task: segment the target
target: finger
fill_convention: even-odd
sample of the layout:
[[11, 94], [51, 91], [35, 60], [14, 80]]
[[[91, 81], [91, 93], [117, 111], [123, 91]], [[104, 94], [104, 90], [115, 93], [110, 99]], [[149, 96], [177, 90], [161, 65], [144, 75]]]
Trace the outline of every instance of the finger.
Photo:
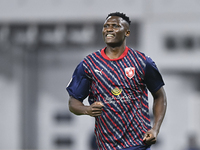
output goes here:
[[156, 143], [156, 139], [152, 139], [151, 140], [147, 140], [144, 142], [148, 145], [151, 145]]
[[157, 143], [156, 142], [156, 138], [154, 137], [147, 137], [144, 142], [149, 145]]
[[143, 138], [143, 141], [147, 140], [147, 139], [149, 136], [150, 135], [146, 133]]
[[148, 137], [147, 137], [145, 141], [148, 142], [150, 142], [156, 138]]
[[101, 113], [99, 112], [95, 112], [97, 113], [93, 113], [92, 116], [94, 117], [101, 116]]
[[90, 110], [92, 110], [92, 112], [99, 112], [97, 111], [102, 112], [103, 108], [101, 107], [94, 107]]
[[93, 109], [92, 112], [93, 115], [97, 115], [95, 114], [101, 115], [102, 111], [102, 109]]
[[143, 139], [143, 141], [146, 141], [146, 135]]
[[92, 107], [92, 108], [97, 109], [102, 109], [104, 107], [100, 105], [95, 105], [93, 106]]
[[102, 102], [96, 102], [93, 104], [99, 105], [103, 107], [104, 106]]

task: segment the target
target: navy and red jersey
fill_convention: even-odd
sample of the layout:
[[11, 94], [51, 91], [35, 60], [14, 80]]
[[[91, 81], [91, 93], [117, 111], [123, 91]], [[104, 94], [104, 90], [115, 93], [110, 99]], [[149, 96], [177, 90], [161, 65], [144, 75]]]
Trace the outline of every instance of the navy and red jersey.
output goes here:
[[104, 150], [114, 150], [137, 146], [138, 145], [145, 145], [142, 140], [144, 133], [151, 128], [149, 115], [148, 94], [147, 88], [152, 93], [153, 93], [160, 89], [164, 84], [162, 77], [152, 59], [144, 54], [128, 47], [126, 47], [122, 55], [116, 59], [110, 59], [105, 53], [105, 48], [86, 56], [82, 62], [77, 67], [74, 72], [72, 79], [67, 87], [68, 94], [82, 102], [88, 95], [88, 100], [90, 104], [98, 101], [102, 102], [104, 106], [101, 116], [95, 118], [95, 132], [98, 148]]

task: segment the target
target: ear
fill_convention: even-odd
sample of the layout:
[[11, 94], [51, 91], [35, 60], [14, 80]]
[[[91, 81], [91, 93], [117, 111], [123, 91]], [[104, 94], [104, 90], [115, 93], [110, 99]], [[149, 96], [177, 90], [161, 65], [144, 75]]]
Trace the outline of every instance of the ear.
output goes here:
[[125, 35], [126, 37], [130, 36], [130, 30], [128, 30]]

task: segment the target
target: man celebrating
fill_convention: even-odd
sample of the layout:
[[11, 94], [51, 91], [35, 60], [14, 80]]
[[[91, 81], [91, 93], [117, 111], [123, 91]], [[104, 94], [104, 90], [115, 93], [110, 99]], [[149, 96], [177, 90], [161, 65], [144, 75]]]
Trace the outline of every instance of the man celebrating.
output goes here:
[[[163, 87], [164, 83], [161, 75], [151, 58], [140, 52], [126, 46], [126, 39], [130, 34], [129, 26], [131, 22], [125, 14], [117, 12], [108, 15], [103, 26], [103, 30], [102, 31], [104, 40], [107, 46], [104, 48], [85, 57], [83, 61], [79, 64], [75, 70], [71, 81], [67, 87], [67, 90], [70, 96], [69, 103], [69, 108], [71, 112], [77, 115], [87, 115], [95, 117], [95, 132], [98, 149], [105, 150], [149, 150], [151, 145], [155, 143], [158, 135], [161, 124], [165, 115], [167, 102], [165, 92]], [[148, 97], [147, 89], [150, 91], [154, 99], [153, 109], [154, 119], [153, 127], [151, 127], [149, 114]], [[90, 106], [87, 106], [82, 103], [87, 96]]]

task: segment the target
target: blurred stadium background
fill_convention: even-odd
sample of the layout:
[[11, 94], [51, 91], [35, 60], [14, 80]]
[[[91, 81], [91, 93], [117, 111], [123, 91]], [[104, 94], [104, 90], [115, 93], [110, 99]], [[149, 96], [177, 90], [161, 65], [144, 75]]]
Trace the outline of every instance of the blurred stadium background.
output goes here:
[[[59, 150], [57, 149], [76, 150], [93, 150], [92, 145], [94, 125], [94, 119], [87, 116], [78, 117], [71, 114], [68, 109], [68, 95], [65, 89], [71, 77], [73, 71], [76, 66], [87, 54], [102, 48], [105, 46], [101, 33], [103, 23], [108, 13], [118, 11], [125, 13], [132, 19], [131, 31], [131, 35], [128, 39], [127, 45], [143, 52], [152, 57], [163, 75], [166, 85], [165, 87], [168, 99], [168, 107], [165, 119], [161, 128], [157, 144], [152, 147], [152, 150], [187, 150], [191, 144], [199, 146], [200, 140], [200, 62], [200, 0], [178, 0], [174, 1], [170, 0], [151, 0], [147, 1], [141, 0], [103, 0], [99, 1], [85, 0], [0, 0], [0, 150], [34, 149]], [[150, 95], [150, 106], [152, 106], [152, 99]]]

